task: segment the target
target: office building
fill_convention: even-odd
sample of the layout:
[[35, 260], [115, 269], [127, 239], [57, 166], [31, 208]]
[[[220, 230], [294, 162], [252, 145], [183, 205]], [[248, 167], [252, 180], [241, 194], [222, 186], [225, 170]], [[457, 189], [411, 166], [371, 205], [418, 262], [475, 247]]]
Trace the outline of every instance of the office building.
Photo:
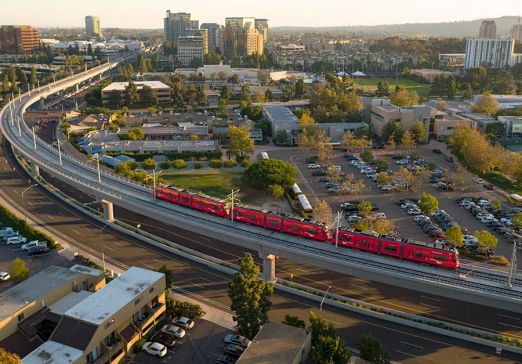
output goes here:
[[255, 19], [255, 27], [258, 31], [263, 37], [263, 43], [266, 44], [267, 44], [268, 40], [268, 33], [269, 29], [268, 24], [268, 20], [266, 19]]
[[209, 51], [214, 52], [219, 48], [222, 52], [223, 48], [222, 28], [219, 24], [215, 23], [204, 23], [199, 27], [202, 29], [206, 29], [208, 37], [208, 47]]
[[233, 17], [225, 19], [224, 42], [224, 50], [225, 56], [229, 58], [242, 57], [256, 53], [263, 54], [263, 35], [255, 28], [255, 19], [253, 18]]
[[[167, 85], [159, 81], [136, 81], [135, 84], [140, 95], [144, 87], [149, 87], [153, 91], [155, 99], [160, 103], [167, 103], [171, 101], [171, 88]], [[124, 105], [126, 101], [125, 91], [129, 83], [127, 82], [114, 82], [101, 90], [101, 94], [102, 102], [104, 105], [108, 104], [114, 100], [114, 98], [116, 94], [119, 98], [120, 105]]]
[[468, 39], [466, 42], [466, 53], [464, 65], [466, 69], [475, 67], [479, 67], [485, 64], [493, 68], [502, 68], [513, 65], [516, 61], [514, 51], [514, 47], [515, 43], [513, 39], [509, 38], [507, 39]]
[[483, 20], [480, 27], [479, 34], [479, 38], [491, 39], [495, 39], [496, 37], [496, 31], [497, 29], [496, 24], [494, 20]]
[[522, 24], [519, 23], [519, 24], [514, 25], [510, 30], [510, 36], [514, 39], [516, 43], [522, 43]]
[[94, 37], [101, 38], [103, 37], [102, 33], [100, 20], [99, 17], [95, 16], [86, 16], [85, 19], [86, 32], [87, 38], [92, 38]]
[[208, 40], [209, 36], [208, 31], [207, 29], [187, 29], [188, 36], [198, 36], [202, 37], [203, 43], [203, 55], [208, 54], [209, 50], [209, 44]]
[[0, 54], [25, 54], [31, 52], [39, 47], [40, 43], [39, 31], [31, 26], [23, 25], [19, 26], [5, 25], [0, 27]]
[[188, 29], [199, 29], [199, 21], [195, 20], [191, 20], [191, 14], [187, 13], [172, 13], [168, 10], [164, 19], [164, 36], [166, 41], [177, 42], [179, 37], [189, 35], [187, 32]]
[[201, 60], [201, 64], [203, 63], [204, 49], [204, 41], [202, 36], [183, 36], [178, 38], [177, 54], [177, 58], [181, 65], [185, 67], [189, 66], [193, 60], [197, 59]]

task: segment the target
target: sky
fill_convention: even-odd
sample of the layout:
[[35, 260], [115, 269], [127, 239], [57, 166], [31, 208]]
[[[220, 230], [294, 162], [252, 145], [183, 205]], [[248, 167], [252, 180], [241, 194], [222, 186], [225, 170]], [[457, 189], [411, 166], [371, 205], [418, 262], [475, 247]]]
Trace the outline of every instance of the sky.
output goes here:
[[522, 0], [421, 0], [242, 0], [73, 0], [0, 0], [0, 24], [25, 24], [40, 27], [83, 27], [85, 15], [95, 15], [100, 16], [102, 27], [137, 28], [162, 28], [165, 12], [169, 9], [173, 12], [187, 12], [192, 14], [192, 18], [204, 22], [216, 22], [222, 24], [226, 16], [238, 16], [268, 18], [270, 26], [334, 26], [390, 24], [468, 20], [509, 15], [520, 15], [522, 8]]

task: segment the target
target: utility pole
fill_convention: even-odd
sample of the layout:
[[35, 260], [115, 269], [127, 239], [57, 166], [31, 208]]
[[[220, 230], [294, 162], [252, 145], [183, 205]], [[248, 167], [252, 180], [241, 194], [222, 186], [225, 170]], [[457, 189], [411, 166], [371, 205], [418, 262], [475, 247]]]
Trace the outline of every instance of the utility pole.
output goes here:
[[512, 278], [516, 270], [516, 266], [517, 262], [516, 255], [518, 241], [516, 239], [513, 243], [513, 248], [511, 260], [510, 265], [510, 269], [507, 284], [507, 286], [511, 288], [512, 286]]
[[[235, 197], [237, 200], [237, 196], [240, 190], [238, 189], [236, 190], [232, 189], [231, 194], [230, 193], [227, 197], [227, 200], [230, 199], [230, 217], [231, 221], [235, 221], [233, 219], [234, 205], [234, 201]], [[239, 203], [239, 200], [238, 201]]]
[[338, 211], [334, 222], [336, 227], [335, 236], [335, 245], [337, 249], [338, 247], [339, 233], [340, 221], [341, 217], [341, 213], [342, 212]]

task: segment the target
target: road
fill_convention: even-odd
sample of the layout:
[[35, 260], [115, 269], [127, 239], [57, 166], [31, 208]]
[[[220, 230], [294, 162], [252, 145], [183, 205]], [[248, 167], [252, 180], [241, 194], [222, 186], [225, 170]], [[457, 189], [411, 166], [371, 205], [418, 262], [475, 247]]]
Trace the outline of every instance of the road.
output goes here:
[[[448, 362], [471, 363], [512, 362], [519, 359], [515, 355], [507, 354], [500, 358], [494, 356], [491, 349], [423, 332], [323, 306], [323, 317], [333, 324], [348, 345], [353, 346], [356, 339], [362, 334], [371, 333], [386, 346], [395, 360], [407, 363], [435, 363]], [[174, 271], [176, 285], [217, 307], [228, 311], [229, 303], [226, 291], [229, 277], [162, 251], [145, 245], [138, 241], [114, 232], [106, 230], [103, 234], [104, 252], [108, 260], [124, 268], [131, 266], [138, 266], [150, 269], [156, 269], [165, 264]], [[76, 211], [61, 205], [39, 187], [28, 189], [24, 196], [25, 204], [29, 217], [43, 225], [47, 225], [56, 234], [69, 243], [78, 247], [80, 251], [86, 251], [99, 256], [101, 251], [100, 225], [81, 215]], [[294, 278], [310, 283], [314, 282], [320, 286], [335, 281], [335, 289], [343, 290], [347, 288], [379, 293], [386, 297], [389, 293], [382, 287], [367, 285], [365, 281], [354, 284], [354, 278], [346, 277], [342, 280], [331, 278], [339, 275], [329, 272], [330, 280], [324, 278], [326, 273], [306, 267], [279, 261], [278, 275], [295, 273]], [[20, 209], [22, 204], [21, 191], [30, 185], [29, 177], [15, 169], [7, 162], [3, 148], [0, 160], [0, 194]], [[177, 243], [190, 245], [202, 251], [208, 250], [234, 261], [240, 253], [236, 247], [231, 247], [224, 243], [206, 241], [195, 232], [179, 231], [170, 231], [169, 239]], [[276, 293], [273, 298], [273, 307], [270, 313], [270, 320], [281, 321], [286, 314], [293, 314], [306, 319], [310, 310], [317, 309], [317, 303], [284, 294]], [[140, 216], [138, 221], [146, 222], [144, 228], [150, 223], [156, 229], [166, 230], [145, 218]], [[368, 296], [367, 300], [375, 301], [379, 299]], [[489, 315], [490, 309], [484, 309], [484, 315]], [[135, 218], [129, 215], [127, 221]]]

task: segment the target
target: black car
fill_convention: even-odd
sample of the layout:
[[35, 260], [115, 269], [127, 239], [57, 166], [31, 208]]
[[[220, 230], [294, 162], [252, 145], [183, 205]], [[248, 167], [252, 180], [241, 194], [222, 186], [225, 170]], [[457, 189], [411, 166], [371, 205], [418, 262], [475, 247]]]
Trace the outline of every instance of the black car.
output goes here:
[[331, 182], [329, 178], [327, 177], [321, 177], [319, 180], [319, 182], [323, 183], [327, 182], [325, 183]]
[[225, 354], [234, 358], [239, 358], [243, 352], [244, 350], [245, 349], [241, 346], [232, 344], [229, 344], [225, 346], [224, 351]]
[[406, 203], [411, 203], [412, 201], [408, 199], [400, 199], [398, 200], [397, 201], [397, 205], [401, 206], [402, 205]]
[[176, 342], [176, 337], [172, 334], [167, 333], [163, 332], [159, 332], [154, 338], [153, 340], [169, 348], [171, 348], [175, 346]]
[[437, 154], [441, 154], [443, 152], [439, 149], [432, 149], [432, 152]]
[[494, 189], [494, 186], [491, 184], [483, 184], [483, 186], [485, 189], [492, 190]]
[[315, 176], [327, 176], [327, 173], [325, 171], [319, 170], [317, 171], [312, 172], [312, 175]]
[[221, 354], [217, 357], [216, 361], [216, 364], [234, 364], [236, 361], [236, 359], [229, 356], [225, 354]]

